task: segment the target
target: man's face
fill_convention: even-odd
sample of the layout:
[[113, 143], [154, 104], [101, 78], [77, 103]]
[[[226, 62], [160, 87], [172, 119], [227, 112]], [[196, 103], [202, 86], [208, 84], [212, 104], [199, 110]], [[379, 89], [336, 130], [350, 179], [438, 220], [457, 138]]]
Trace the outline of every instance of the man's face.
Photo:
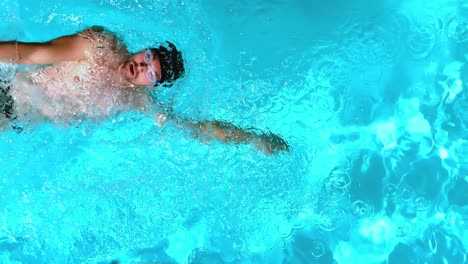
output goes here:
[[[150, 71], [148, 65], [145, 61], [145, 50], [135, 54], [131, 57], [129, 59], [122, 67], [120, 72], [123, 77], [128, 81], [133, 84], [139, 86], [154, 86], [153, 82], [148, 76], [148, 71]], [[157, 80], [160, 81], [161, 79], [161, 66], [159, 60], [157, 56], [153, 56], [153, 60], [150, 62], [151, 66], [154, 71], [156, 75]]]

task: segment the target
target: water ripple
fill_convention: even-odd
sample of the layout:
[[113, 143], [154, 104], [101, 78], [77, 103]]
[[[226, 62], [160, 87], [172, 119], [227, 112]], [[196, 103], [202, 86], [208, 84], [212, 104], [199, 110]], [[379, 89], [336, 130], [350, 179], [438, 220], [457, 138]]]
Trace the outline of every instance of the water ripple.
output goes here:
[[347, 221], [347, 215], [346, 211], [342, 208], [338, 207], [325, 207], [319, 214], [320, 218], [318, 224], [320, 228], [326, 231], [332, 231], [338, 228], [343, 226]]
[[468, 22], [464, 21], [460, 19], [454, 18], [449, 22], [447, 30], [447, 34], [449, 38], [459, 43], [464, 42], [468, 40]]
[[407, 37], [407, 46], [410, 53], [413, 58], [418, 59], [424, 59], [430, 55], [434, 48], [437, 42], [437, 30], [430, 25], [422, 25], [414, 24], [410, 26], [409, 33]]

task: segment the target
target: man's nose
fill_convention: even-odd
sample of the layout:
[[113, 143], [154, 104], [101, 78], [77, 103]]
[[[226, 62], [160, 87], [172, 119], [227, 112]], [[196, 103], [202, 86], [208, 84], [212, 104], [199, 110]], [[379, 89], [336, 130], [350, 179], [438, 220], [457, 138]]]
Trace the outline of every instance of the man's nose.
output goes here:
[[142, 72], [145, 71], [147, 66], [146, 63], [141, 62], [143, 63], [138, 63], [137, 65], [138, 71]]

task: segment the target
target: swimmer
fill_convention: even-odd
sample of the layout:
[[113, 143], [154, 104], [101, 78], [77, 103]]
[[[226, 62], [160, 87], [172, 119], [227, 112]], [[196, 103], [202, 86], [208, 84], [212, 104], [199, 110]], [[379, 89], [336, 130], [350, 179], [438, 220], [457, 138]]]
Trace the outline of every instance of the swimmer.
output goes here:
[[[14, 41], [0, 42], [0, 61], [7, 63], [38, 66], [30, 70], [14, 72], [13, 78], [8, 79], [0, 71], [0, 109], [4, 120], [26, 122], [45, 120], [59, 123], [90, 119], [99, 120], [127, 111], [143, 111], [150, 112], [154, 103], [148, 87], [170, 86], [184, 75], [185, 69], [181, 52], [170, 42], [132, 54], [127, 49], [125, 44], [112, 32], [102, 27], [94, 26], [72, 35], [64, 36], [42, 43], [29, 43]], [[238, 144], [243, 143], [251, 144], [267, 153], [273, 153], [289, 149], [288, 145], [283, 139], [275, 135], [266, 133], [258, 133], [253, 130], [244, 130], [227, 122], [207, 121], [199, 122], [172, 117], [178, 124], [190, 130], [193, 135], [206, 141], [217, 140]], [[169, 116], [158, 112], [155, 118], [157, 125], [163, 125]]]

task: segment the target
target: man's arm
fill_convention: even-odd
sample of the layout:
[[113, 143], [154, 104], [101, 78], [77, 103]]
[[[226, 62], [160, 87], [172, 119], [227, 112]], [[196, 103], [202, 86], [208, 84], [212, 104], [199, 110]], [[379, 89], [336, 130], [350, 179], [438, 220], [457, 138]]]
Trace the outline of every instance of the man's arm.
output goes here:
[[290, 150], [289, 144], [279, 135], [269, 132], [264, 132], [257, 129], [243, 129], [231, 123], [223, 121], [211, 121], [207, 120], [203, 121], [195, 121], [175, 116], [173, 113], [171, 108], [167, 108], [162, 111], [157, 111], [153, 117], [154, 124], [160, 127], [164, 126], [166, 122], [174, 121], [177, 126], [183, 129], [187, 129], [190, 134], [203, 142], [207, 142], [216, 140], [227, 143], [240, 144], [249, 144], [266, 154], [276, 154], [280, 152], [286, 152]]
[[92, 45], [91, 41], [77, 34], [73, 35], [60, 37], [44, 43], [28, 43], [12, 41], [8, 42], [0, 42], [0, 61], [8, 62], [10, 61], [15, 63], [32, 65], [37, 64], [52, 64], [65, 61], [76, 61], [85, 59], [85, 51], [90, 49]]
[[242, 144], [250, 144], [266, 154], [276, 154], [285, 151], [289, 151], [289, 145], [283, 138], [275, 134], [267, 132], [268, 133], [256, 133], [252, 131], [245, 130], [232, 124], [227, 122], [214, 121], [192, 122], [184, 119], [181, 123], [184, 127], [189, 129], [192, 134], [203, 141], [209, 141], [216, 140], [227, 143]]

